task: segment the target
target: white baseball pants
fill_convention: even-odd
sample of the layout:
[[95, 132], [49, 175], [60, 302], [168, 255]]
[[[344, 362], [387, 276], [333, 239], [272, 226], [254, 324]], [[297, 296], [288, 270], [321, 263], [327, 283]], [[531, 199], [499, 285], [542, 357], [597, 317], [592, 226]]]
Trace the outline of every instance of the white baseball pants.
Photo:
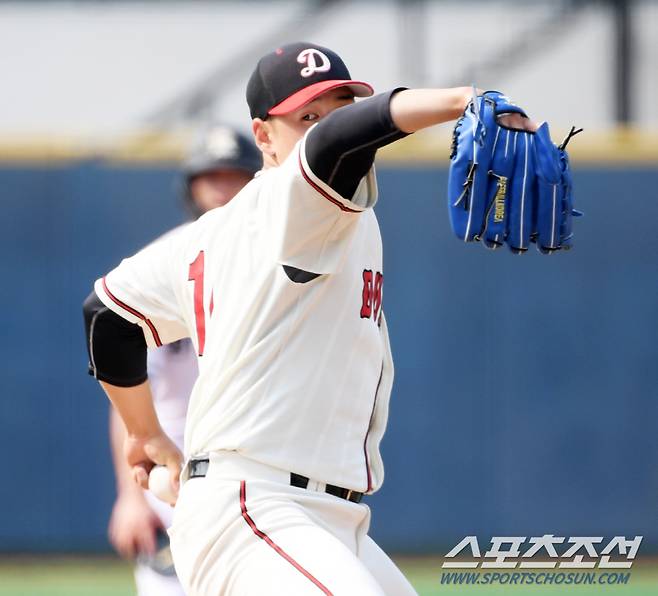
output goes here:
[[307, 490], [289, 485], [289, 473], [245, 458], [234, 452], [217, 452], [210, 455], [210, 464], [206, 477], [189, 479], [183, 483], [170, 530], [171, 547], [178, 576], [188, 596], [299, 596], [303, 595], [364, 596], [404, 596], [417, 594], [395, 565], [367, 534], [371, 512], [366, 505], [353, 503], [318, 490], [318, 483], [310, 481]]

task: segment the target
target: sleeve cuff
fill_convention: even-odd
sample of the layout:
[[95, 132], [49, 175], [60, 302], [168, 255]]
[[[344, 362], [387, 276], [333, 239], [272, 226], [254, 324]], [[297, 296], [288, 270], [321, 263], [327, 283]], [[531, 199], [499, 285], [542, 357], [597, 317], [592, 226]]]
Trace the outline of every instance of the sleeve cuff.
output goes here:
[[144, 332], [145, 339], [148, 347], [158, 347], [162, 346], [162, 342], [155, 326], [152, 321], [136, 309], [127, 304], [117, 297], [110, 289], [107, 284], [106, 276], [96, 281], [94, 288], [99, 298], [107, 307], [118, 315], [132, 323], [138, 324]]
[[347, 199], [341, 195], [314, 174], [311, 169], [306, 158], [305, 145], [308, 132], [298, 144], [298, 163], [303, 179], [322, 197], [332, 203], [343, 212], [350, 213], [360, 213], [371, 207], [376, 203], [377, 197], [377, 190], [376, 179], [374, 173], [374, 166], [362, 180], [352, 199]]

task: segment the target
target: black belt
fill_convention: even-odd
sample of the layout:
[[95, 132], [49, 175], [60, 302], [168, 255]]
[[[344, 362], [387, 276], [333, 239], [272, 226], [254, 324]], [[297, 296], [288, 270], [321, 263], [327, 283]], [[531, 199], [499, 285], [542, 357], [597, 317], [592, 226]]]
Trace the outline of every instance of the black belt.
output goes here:
[[[327, 484], [325, 487], [325, 492], [332, 495], [358, 504], [362, 499], [364, 493], [333, 485]], [[190, 461], [188, 465], [189, 473], [189, 478], [205, 477], [209, 466], [209, 459], [197, 459]], [[307, 488], [309, 483], [309, 478], [295, 473], [290, 473], [290, 485], [300, 488]]]
[[[362, 499], [364, 493], [333, 485], [327, 484], [325, 487], [325, 492], [332, 495], [358, 504]], [[293, 473], [290, 473], [290, 484], [293, 486], [306, 489], [309, 483], [309, 478], [304, 476]]]

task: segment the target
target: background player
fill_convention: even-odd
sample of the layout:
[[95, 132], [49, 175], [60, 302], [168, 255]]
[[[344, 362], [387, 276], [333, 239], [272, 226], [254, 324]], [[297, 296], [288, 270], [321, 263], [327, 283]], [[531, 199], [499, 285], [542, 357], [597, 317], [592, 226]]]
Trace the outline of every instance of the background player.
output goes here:
[[[97, 284], [85, 307], [87, 322], [102, 312], [88, 338], [95, 373], [131, 431], [124, 447], [136, 478], [146, 483], [146, 471], [154, 462], [168, 466], [174, 482], [182, 458], [153, 416], [149, 386], [139, 365], [144, 342], [155, 345], [191, 335], [199, 355], [200, 375], [190, 400], [185, 443], [188, 461], [170, 535], [178, 573], [190, 594], [385, 594], [413, 594], [413, 590], [390, 560], [367, 535], [370, 509], [360, 503], [363, 494], [375, 492], [384, 480], [379, 444], [385, 430], [393, 370], [382, 303], [382, 248], [378, 225], [372, 208], [378, 197], [372, 164], [377, 149], [420, 129], [457, 118], [471, 97], [472, 88], [397, 90], [354, 104], [354, 96], [372, 95], [369, 84], [352, 80], [342, 60], [328, 48], [302, 43], [282, 47], [262, 58], [251, 77], [247, 92], [256, 142], [264, 156], [266, 171], [251, 182], [230, 206], [207, 215], [170, 242], [155, 245], [128, 259]], [[409, 499], [419, 487], [409, 487]]]
[[[163, 530], [171, 525], [173, 509], [134, 482], [122, 452], [126, 429], [115, 409], [110, 410], [110, 437], [116, 480], [117, 494], [109, 525], [109, 540], [123, 558], [136, 559], [135, 579], [139, 596], [183, 596], [184, 592], [174, 572], [167, 535]], [[262, 157], [252, 141], [231, 128], [220, 125], [214, 125], [204, 130], [193, 146], [182, 167], [182, 193], [186, 208], [195, 219], [207, 211], [227, 204], [262, 166]], [[183, 339], [158, 349], [149, 349], [147, 356], [147, 368], [156, 411], [163, 430], [182, 449], [185, 418], [190, 393], [198, 375], [197, 357], [190, 339]]]

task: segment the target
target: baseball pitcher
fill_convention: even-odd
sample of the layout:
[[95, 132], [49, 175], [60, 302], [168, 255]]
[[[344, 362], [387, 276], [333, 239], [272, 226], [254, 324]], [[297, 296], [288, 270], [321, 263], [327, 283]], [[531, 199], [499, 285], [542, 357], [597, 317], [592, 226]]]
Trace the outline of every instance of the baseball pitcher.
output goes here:
[[[376, 95], [368, 83], [352, 78], [341, 58], [328, 48], [305, 42], [281, 46], [260, 59], [246, 87], [254, 139], [263, 156], [263, 169], [227, 206], [207, 213], [181, 233], [145, 248], [97, 281], [85, 311], [91, 368], [126, 424], [125, 455], [137, 481], [144, 485], [153, 464], [168, 466], [173, 486], [180, 489], [170, 534], [175, 567], [188, 595], [332, 594], [414, 595], [412, 586], [368, 535], [370, 512], [363, 499], [381, 486], [384, 476], [379, 446], [386, 427], [393, 368], [383, 307], [384, 281], [381, 234], [373, 208], [378, 198], [374, 161], [377, 150], [418, 130], [458, 118], [472, 99], [472, 88], [396, 90]], [[190, 336], [198, 358], [199, 376], [191, 395], [186, 425], [184, 457], [163, 431], [154, 412], [145, 363], [146, 349], [173, 342]], [[506, 127], [532, 131], [536, 127], [523, 113], [499, 114]]]

